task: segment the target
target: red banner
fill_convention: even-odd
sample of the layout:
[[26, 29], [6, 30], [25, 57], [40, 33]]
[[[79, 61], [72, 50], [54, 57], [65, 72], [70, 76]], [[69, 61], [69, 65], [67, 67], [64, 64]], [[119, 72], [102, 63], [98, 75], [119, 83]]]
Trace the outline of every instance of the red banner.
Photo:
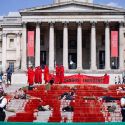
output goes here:
[[28, 57], [34, 57], [34, 31], [28, 31]]
[[111, 31], [111, 57], [118, 57], [118, 31]]
[[109, 84], [109, 77], [110, 76], [106, 75], [100, 77], [96, 76], [92, 76], [80, 75], [74, 75], [70, 76], [65, 76], [64, 78], [64, 82], [62, 83], [67, 84]]

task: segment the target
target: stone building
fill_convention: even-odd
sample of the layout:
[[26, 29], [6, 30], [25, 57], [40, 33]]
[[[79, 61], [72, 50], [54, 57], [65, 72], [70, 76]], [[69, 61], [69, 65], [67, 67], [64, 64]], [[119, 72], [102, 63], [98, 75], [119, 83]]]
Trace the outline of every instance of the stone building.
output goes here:
[[[20, 69], [25, 71], [28, 68], [26, 67], [31, 65], [35, 66], [44, 65], [49, 65], [50, 70], [54, 70], [56, 64], [65, 66], [65, 70], [96, 71], [105, 71], [103, 72], [112, 71], [123, 71], [125, 67], [125, 62], [124, 64], [125, 56], [125, 30], [124, 26], [125, 18], [125, 9], [121, 8], [111, 7], [110, 6], [94, 4], [92, 0], [54, 0], [53, 4], [44, 6], [34, 7], [22, 10], [18, 12], [11, 12], [6, 16], [0, 18], [0, 66], [2, 71], [5, 71], [9, 65], [13, 66], [15, 71], [17, 71]], [[34, 46], [33, 50], [35, 56], [29, 57], [27, 53], [28, 49], [28, 31], [34, 31]], [[116, 40], [118, 46], [115, 51], [118, 51], [118, 56], [112, 56], [111, 48], [114, 46], [111, 42], [112, 38], [111, 33], [113, 31], [117, 32], [118, 36], [118, 40]]]

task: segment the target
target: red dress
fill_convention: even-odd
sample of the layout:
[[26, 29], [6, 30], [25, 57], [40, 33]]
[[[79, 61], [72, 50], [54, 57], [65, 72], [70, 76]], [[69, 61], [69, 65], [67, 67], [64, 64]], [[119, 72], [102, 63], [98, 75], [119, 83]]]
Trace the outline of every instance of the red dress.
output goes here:
[[39, 66], [38, 68], [38, 82], [41, 83], [42, 83], [42, 70]]
[[35, 71], [34, 73], [33, 69], [29, 68], [27, 73], [28, 77], [28, 83], [29, 85], [33, 85], [34, 83]]
[[60, 83], [63, 83], [64, 79], [64, 67], [62, 65], [60, 68]]
[[35, 83], [39, 83], [39, 70], [37, 66], [35, 69]]
[[45, 66], [44, 71], [44, 78], [45, 82], [49, 82], [49, 70], [48, 66]]
[[60, 74], [59, 76], [60, 72], [60, 67], [58, 66], [56, 66], [56, 75], [55, 82], [56, 84], [60, 82]]

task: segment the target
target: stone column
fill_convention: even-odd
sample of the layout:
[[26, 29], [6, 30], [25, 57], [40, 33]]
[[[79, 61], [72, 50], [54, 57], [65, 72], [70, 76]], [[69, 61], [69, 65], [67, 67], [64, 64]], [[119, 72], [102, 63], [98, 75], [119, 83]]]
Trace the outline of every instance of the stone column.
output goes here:
[[107, 21], [105, 29], [105, 68], [106, 70], [110, 70], [111, 69], [110, 64], [110, 31], [109, 24]]
[[54, 24], [52, 23], [50, 23], [50, 27], [49, 36], [49, 68], [50, 70], [54, 70]]
[[63, 65], [65, 70], [68, 70], [68, 30], [67, 23], [64, 23], [63, 34]]
[[19, 32], [17, 35], [16, 49], [16, 68], [19, 69], [20, 68], [20, 64], [21, 54], [21, 34]]
[[122, 22], [120, 23], [119, 32], [119, 69], [122, 70], [124, 69], [124, 35], [123, 37], [124, 34], [123, 33], [124, 23]]
[[91, 67], [90, 65], [91, 70], [96, 70], [97, 69], [96, 62], [96, 27], [95, 22], [92, 22], [91, 33]]
[[26, 52], [27, 42], [27, 34], [26, 23], [23, 23], [23, 28], [22, 32], [23, 30], [22, 35], [22, 50], [21, 63], [21, 69], [25, 71], [26, 71], [27, 67], [27, 56]]
[[36, 38], [35, 51], [35, 66], [40, 66], [40, 23], [37, 23], [36, 26]]
[[82, 28], [81, 23], [78, 23], [77, 34], [77, 69], [82, 70]]
[[5, 72], [6, 72], [6, 59], [7, 61], [6, 56], [6, 51], [7, 41], [7, 37], [5, 33], [2, 35], [2, 71]]

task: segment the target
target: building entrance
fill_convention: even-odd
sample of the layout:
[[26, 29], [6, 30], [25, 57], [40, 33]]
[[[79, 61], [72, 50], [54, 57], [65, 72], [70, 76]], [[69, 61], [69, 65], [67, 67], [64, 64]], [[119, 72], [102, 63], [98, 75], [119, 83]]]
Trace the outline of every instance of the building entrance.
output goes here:
[[76, 69], [77, 65], [77, 53], [69, 53], [69, 57], [68, 55], [69, 59], [68, 61], [69, 63], [69, 69]]
[[42, 67], [43, 69], [46, 64], [46, 51], [40, 51], [40, 64]]
[[102, 50], [100, 51], [99, 52], [99, 69], [104, 69], [105, 67], [105, 52], [106, 51]]

